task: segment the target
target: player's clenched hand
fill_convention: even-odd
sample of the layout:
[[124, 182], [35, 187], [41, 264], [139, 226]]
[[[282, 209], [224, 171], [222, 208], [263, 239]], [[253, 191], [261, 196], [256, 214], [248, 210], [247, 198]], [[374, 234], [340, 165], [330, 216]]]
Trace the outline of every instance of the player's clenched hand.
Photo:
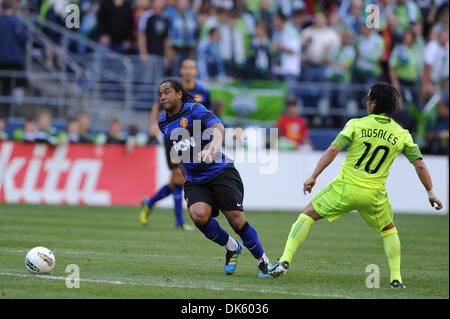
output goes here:
[[312, 189], [316, 182], [316, 179], [312, 177], [310, 177], [304, 182], [304, 186], [303, 190], [305, 195], [306, 195], [306, 192], [310, 193]]
[[431, 197], [433, 198], [429, 198], [429, 201], [432, 207], [433, 207], [437, 210], [439, 210], [443, 208], [443, 206], [440, 200], [436, 197]]

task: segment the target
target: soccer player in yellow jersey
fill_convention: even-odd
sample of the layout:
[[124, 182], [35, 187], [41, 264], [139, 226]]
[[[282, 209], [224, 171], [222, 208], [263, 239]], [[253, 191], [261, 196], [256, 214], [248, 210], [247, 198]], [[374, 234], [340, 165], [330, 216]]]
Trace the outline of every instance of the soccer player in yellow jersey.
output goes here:
[[367, 104], [368, 116], [349, 120], [343, 129], [321, 157], [312, 175], [304, 183], [304, 193], [311, 191], [319, 175], [335, 158], [344, 147], [348, 145], [347, 155], [337, 178], [315, 195], [292, 226], [282, 255], [275, 266], [271, 268], [269, 274], [276, 277], [286, 273], [293, 256], [306, 237], [314, 222], [323, 218], [333, 221], [353, 210], [357, 210], [370, 227], [381, 234], [384, 248], [389, 263], [391, 288], [405, 288], [402, 279], [400, 269], [400, 243], [397, 230], [394, 224], [392, 208], [389, 202], [385, 184], [391, 165], [396, 156], [401, 153], [412, 163], [420, 180], [426, 189], [431, 206], [438, 210], [442, 209], [442, 203], [434, 193], [430, 176], [418, 146], [414, 143], [410, 133], [395, 122], [391, 117], [399, 106], [399, 92], [392, 85], [382, 82], [377, 82], [371, 88], [367, 96]]

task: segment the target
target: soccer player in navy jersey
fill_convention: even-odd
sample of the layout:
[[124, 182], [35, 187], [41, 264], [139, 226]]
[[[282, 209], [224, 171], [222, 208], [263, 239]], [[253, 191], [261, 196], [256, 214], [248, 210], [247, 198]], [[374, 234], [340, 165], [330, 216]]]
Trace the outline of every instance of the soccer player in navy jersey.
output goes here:
[[[166, 158], [168, 166], [171, 171], [171, 175], [169, 183], [160, 188], [152, 197], [143, 203], [143, 208], [140, 215], [140, 221], [143, 225], [147, 224], [151, 210], [156, 202], [172, 194], [174, 197], [174, 210], [176, 221], [176, 227], [183, 230], [193, 230], [192, 226], [185, 223], [183, 215], [182, 196], [182, 189], [184, 182], [184, 178], [178, 165], [172, 162], [169, 155], [171, 146], [165, 143], [166, 154]], [[181, 63], [180, 73], [182, 77], [182, 85], [187, 90], [195, 97], [196, 102], [201, 103], [209, 110], [211, 105], [210, 98], [210, 94], [207, 88], [196, 81], [197, 71], [196, 61], [192, 59], [186, 59]], [[160, 132], [158, 126], [158, 119], [161, 109], [159, 102], [154, 104], [151, 112], [150, 127], [150, 135], [156, 137]]]
[[267, 277], [269, 262], [256, 231], [246, 220], [243, 207], [243, 184], [239, 174], [234, 165], [233, 161], [224, 154], [221, 149], [224, 136], [224, 126], [220, 119], [201, 104], [195, 102], [195, 98], [183, 88], [182, 84], [175, 80], [165, 80], [160, 84], [158, 92], [160, 99], [160, 104], [166, 112], [159, 117], [158, 124], [167, 144], [172, 145], [170, 154], [173, 162], [179, 163], [186, 180], [184, 186], [185, 198], [190, 216], [198, 229], [210, 240], [226, 248], [226, 256], [224, 270], [227, 275], [233, 274], [236, 268], [238, 258], [242, 249], [242, 245], [232, 237], [221, 227], [214, 217], [218, 216], [220, 210], [224, 213], [230, 225], [239, 236], [243, 244], [252, 254], [256, 258], [260, 277]]

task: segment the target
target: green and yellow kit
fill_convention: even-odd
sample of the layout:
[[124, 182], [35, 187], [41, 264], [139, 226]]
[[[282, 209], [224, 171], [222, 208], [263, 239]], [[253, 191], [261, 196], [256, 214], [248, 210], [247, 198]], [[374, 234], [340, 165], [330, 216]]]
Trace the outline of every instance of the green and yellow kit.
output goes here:
[[364, 219], [377, 233], [392, 222], [393, 215], [391, 206], [389, 202], [385, 184], [389, 173], [389, 169], [397, 155], [401, 153], [411, 162], [423, 157], [420, 150], [413, 140], [409, 131], [404, 129], [390, 117], [372, 114], [362, 118], [357, 118], [349, 120], [343, 129], [332, 143], [342, 149], [348, 145], [347, 155], [338, 175], [333, 181], [312, 198], [312, 204], [317, 213], [328, 220], [332, 221], [353, 210], [357, 210]]

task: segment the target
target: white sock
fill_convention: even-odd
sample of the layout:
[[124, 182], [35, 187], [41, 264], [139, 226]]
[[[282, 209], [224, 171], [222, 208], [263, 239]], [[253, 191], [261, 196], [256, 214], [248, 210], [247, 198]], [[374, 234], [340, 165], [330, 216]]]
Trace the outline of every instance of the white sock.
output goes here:
[[238, 249], [238, 245], [237, 241], [230, 236], [229, 236], [227, 244], [225, 246], [227, 250], [234, 251]]
[[268, 257], [265, 254], [265, 253], [261, 256], [262, 257], [257, 259], [257, 263], [258, 265], [262, 262], [264, 262], [268, 264], [270, 264]]

